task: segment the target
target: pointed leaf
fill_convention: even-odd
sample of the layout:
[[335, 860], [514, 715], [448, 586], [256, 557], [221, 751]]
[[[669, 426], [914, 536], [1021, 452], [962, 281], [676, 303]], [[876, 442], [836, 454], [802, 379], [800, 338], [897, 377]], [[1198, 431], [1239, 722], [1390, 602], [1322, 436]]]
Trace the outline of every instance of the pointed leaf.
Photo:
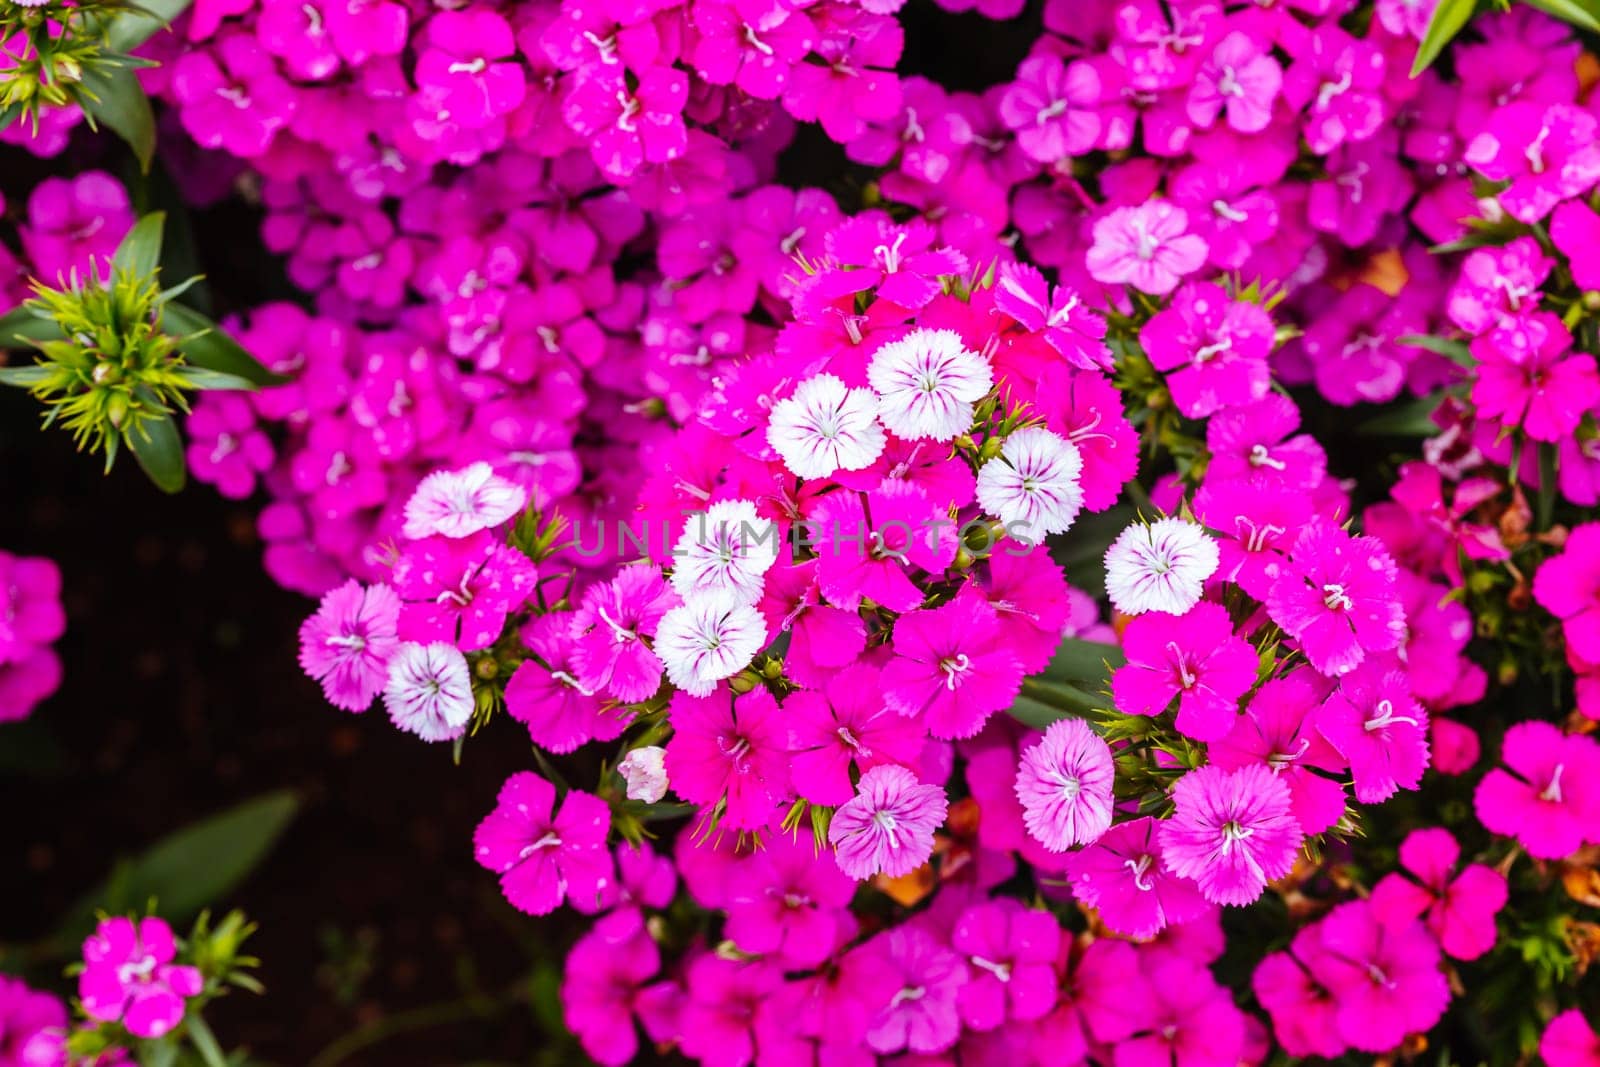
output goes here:
[[1414, 78], [1431, 65], [1449, 42], [1457, 35], [1473, 15], [1476, 7], [1476, 0], [1441, 0], [1431, 18], [1423, 39], [1420, 43], [1410, 75]]
[[141, 467], [160, 490], [169, 493], [177, 493], [183, 489], [186, 479], [186, 464], [183, 443], [174, 420], [170, 414], [146, 420], [135, 430], [127, 435], [126, 441]]
[[148, 172], [155, 149], [156, 133], [152, 108], [133, 70], [122, 66], [112, 67], [92, 66], [84, 69], [81, 86], [96, 99], [84, 99], [83, 108], [95, 124], [103, 123], [124, 140], [134, 152], [142, 171]]
[[1522, 0], [1528, 5], [1591, 32], [1600, 32], [1600, 0]]
[[198, 390], [229, 390], [248, 391], [256, 388], [254, 383], [239, 376], [197, 367], [185, 367], [178, 373]]
[[1399, 343], [1409, 346], [1422, 348], [1450, 359], [1463, 368], [1471, 369], [1477, 366], [1478, 361], [1472, 354], [1468, 345], [1460, 341], [1428, 335], [1407, 335], [1400, 338]]
[[9, 367], [0, 367], [0, 384], [24, 388], [30, 388], [45, 380], [50, 375], [50, 368], [36, 364], [27, 366]]
[[1120, 648], [1113, 645], [1069, 637], [1064, 639], [1042, 674], [1044, 678], [1053, 681], [1082, 682], [1093, 683], [1094, 688], [1101, 688], [1109, 673], [1108, 668], [1114, 669], [1126, 663], [1126, 658]]
[[1379, 436], [1427, 437], [1438, 432], [1438, 427], [1431, 418], [1444, 398], [1444, 392], [1440, 391], [1410, 402], [1394, 406], [1389, 410], [1362, 423], [1354, 429], [1357, 434]]
[[64, 335], [54, 319], [44, 316], [25, 306], [19, 306], [0, 318], [0, 349], [24, 347], [22, 342], [63, 340]]
[[165, 213], [157, 211], [141, 217], [116, 249], [112, 261], [115, 268], [131, 271], [137, 277], [142, 279], [153, 275], [160, 265], [165, 219]]
[[180, 350], [191, 365], [240, 377], [258, 386], [282, 385], [287, 379], [268, 370], [211, 320], [198, 312], [181, 304], [169, 303], [163, 309], [163, 323], [168, 332], [177, 336], [190, 335], [180, 342]]
[[193, 0], [141, 0], [129, 10], [119, 15], [111, 25], [109, 36], [112, 50], [118, 52], [128, 52], [142, 44], [158, 31], [166, 27], [192, 5]]
[[299, 801], [292, 791], [283, 790], [261, 796], [173, 833], [133, 860], [120, 864], [109, 879], [79, 901], [60, 926], [56, 941], [69, 949], [91, 929], [96, 908], [113, 913], [143, 908], [153, 896], [158, 902], [160, 915], [174, 924], [182, 923], [207, 906], [221, 903], [265, 858], [298, 811]]

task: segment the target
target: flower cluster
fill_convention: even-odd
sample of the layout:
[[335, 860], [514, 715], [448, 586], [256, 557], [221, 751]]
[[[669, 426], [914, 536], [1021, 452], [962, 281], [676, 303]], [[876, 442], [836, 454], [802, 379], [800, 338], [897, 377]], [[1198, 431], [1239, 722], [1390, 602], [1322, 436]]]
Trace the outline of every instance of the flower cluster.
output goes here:
[[61, 603], [61, 573], [54, 560], [37, 557], [20, 557], [0, 550], [0, 723], [27, 718], [35, 706], [56, 691], [62, 680], [62, 664], [52, 645], [64, 634], [67, 618]]

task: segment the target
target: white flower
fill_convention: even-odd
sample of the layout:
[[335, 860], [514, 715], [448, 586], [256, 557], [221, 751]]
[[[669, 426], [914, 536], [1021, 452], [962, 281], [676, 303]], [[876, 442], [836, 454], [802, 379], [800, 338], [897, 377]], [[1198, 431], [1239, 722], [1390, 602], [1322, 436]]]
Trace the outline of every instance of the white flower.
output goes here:
[[478, 531], [498, 525], [519, 513], [526, 503], [527, 493], [522, 487], [496, 475], [489, 463], [479, 462], [457, 471], [437, 471], [422, 480], [405, 506], [404, 536], [414, 540], [437, 534], [451, 538], [462, 538]]
[[1106, 551], [1106, 583], [1109, 596], [1117, 610], [1128, 616], [1156, 610], [1182, 616], [1202, 598], [1203, 584], [1219, 567], [1219, 547], [1199, 525], [1176, 518], [1164, 518], [1150, 524], [1134, 523], [1124, 530]]
[[725, 599], [710, 598], [692, 601], [667, 612], [658, 625], [654, 650], [663, 663], [670, 681], [676, 688], [695, 696], [709, 696], [718, 681], [732, 676], [746, 667], [767, 642], [767, 631], [762, 615], [749, 605], [728, 603]]
[[897, 341], [883, 345], [873, 354], [868, 370], [868, 381], [880, 397], [879, 417], [888, 429], [905, 440], [949, 441], [972, 427], [974, 404], [988, 394], [993, 384], [992, 370], [986, 358], [968, 349], [960, 334], [950, 329], [931, 330], [918, 328]]
[[442, 642], [425, 645], [410, 642], [401, 644], [390, 661], [388, 681], [384, 694], [385, 704], [396, 726], [430, 741], [452, 740], [462, 734], [473, 713], [474, 701], [468, 665], [462, 653], [452, 645]]
[[627, 783], [626, 798], [654, 804], [661, 800], [668, 788], [668, 778], [664, 765], [665, 748], [657, 746], [647, 746], [631, 750], [617, 765], [617, 770]]
[[977, 497], [984, 510], [1002, 521], [1014, 538], [1036, 542], [1049, 534], [1069, 530], [1083, 503], [1081, 484], [1082, 458], [1075, 444], [1041, 426], [1016, 430], [1006, 439], [999, 456], [987, 461], [977, 474]]
[[754, 603], [762, 595], [765, 573], [775, 563], [779, 550], [779, 531], [774, 523], [759, 516], [753, 502], [733, 500], [714, 503], [704, 512], [691, 515], [675, 547], [671, 585], [685, 600], [719, 598], [738, 603]]
[[839, 470], [852, 471], [869, 467], [884, 449], [885, 435], [877, 420], [877, 399], [869, 389], [848, 389], [842, 380], [830, 374], [819, 374], [801, 383], [791, 396], [773, 405], [766, 438], [794, 475], [803, 478], [828, 478]]

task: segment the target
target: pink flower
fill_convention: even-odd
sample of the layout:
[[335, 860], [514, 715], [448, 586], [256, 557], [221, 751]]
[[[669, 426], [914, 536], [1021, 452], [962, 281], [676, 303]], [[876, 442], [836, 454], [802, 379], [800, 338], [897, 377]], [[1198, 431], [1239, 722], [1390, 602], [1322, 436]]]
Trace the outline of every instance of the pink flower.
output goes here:
[[1317, 725], [1321, 733], [1350, 764], [1356, 799], [1363, 803], [1377, 803], [1390, 798], [1399, 788], [1416, 789], [1428, 764], [1428, 715], [1412, 697], [1406, 675], [1397, 671], [1386, 672], [1380, 667], [1367, 666], [1342, 676], [1339, 687], [1324, 706]]
[[1299, 410], [1290, 398], [1271, 392], [1251, 405], [1219, 411], [1209, 420], [1206, 430], [1207, 447], [1213, 457], [1206, 473], [1207, 480], [1243, 481], [1255, 485], [1280, 485], [1296, 489], [1311, 489], [1324, 482], [1327, 462], [1323, 449], [1309, 434], [1293, 434], [1300, 425]]
[[20, 228], [25, 253], [32, 264], [32, 274], [49, 283], [61, 284], [74, 274], [85, 278], [92, 269], [104, 275], [105, 265], [135, 221], [128, 195], [122, 183], [102, 171], [90, 170], [70, 179], [48, 177], [35, 186], [28, 199], [28, 225]]
[[1547, 106], [1517, 102], [1494, 111], [1485, 129], [1469, 142], [1463, 159], [1491, 180], [1511, 182], [1497, 197], [1508, 213], [1522, 222], [1535, 223], [1544, 218], [1561, 201], [1585, 194], [1600, 178], [1600, 146], [1596, 142], [1596, 119], [1574, 104], [1556, 103]]
[[1020, 690], [1023, 669], [1015, 653], [1000, 643], [1001, 630], [995, 609], [978, 593], [966, 592], [940, 608], [908, 612], [895, 623], [893, 645], [895, 656], [884, 669], [881, 684], [887, 704], [903, 715], [917, 717], [932, 736], [947, 739], [975, 736], [992, 713], [1009, 706]]
[[1226, 111], [1229, 127], [1242, 133], [1255, 133], [1265, 129], [1271, 121], [1273, 105], [1282, 86], [1283, 70], [1262, 44], [1243, 32], [1233, 31], [1218, 42], [1209, 59], [1201, 65], [1189, 90], [1187, 101], [1187, 115], [1197, 126], [1210, 127], [1220, 112]]
[[1280, 578], [1269, 594], [1267, 605], [1270, 616], [1297, 642], [1314, 668], [1329, 676], [1345, 673], [1360, 664], [1368, 653], [1391, 650], [1403, 640], [1405, 632], [1404, 612], [1396, 589], [1395, 565], [1379, 542], [1369, 537], [1355, 537], [1320, 519], [1307, 526], [1296, 541]]
[[170, 926], [152, 915], [137, 922], [123, 917], [104, 919], [83, 945], [84, 969], [78, 980], [78, 995], [84, 1012], [91, 1020], [119, 1021], [135, 1036], [152, 1039], [164, 1036], [180, 1023], [185, 1013], [185, 999], [200, 994], [204, 982], [199, 968], [173, 964], [177, 949]]
[[271, 439], [262, 430], [250, 402], [243, 397], [214, 391], [201, 396], [184, 424], [189, 441], [185, 456], [190, 470], [197, 480], [213, 485], [223, 497], [242, 501], [254, 492], [259, 476], [273, 468], [275, 458]]
[[538, 572], [530, 559], [519, 550], [492, 541], [486, 532], [460, 540], [435, 536], [411, 544], [402, 553], [393, 570], [393, 588], [405, 602], [400, 609], [399, 630], [402, 640], [455, 643], [464, 652], [488, 648], [502, 635], [508, 617], [523, 605], [534, 588]]
[[1139, 818], [1111, 827], [1090, 846], [1068, 858], [1068, 874], [1074, 896], [1085, 905], [1099, 910], [1101, 918], [1111, 930], [1132, 938], [1150, 938], [1168, 925], [1184, 923], [1204, 912], [1210, 906], [1194, 881], [1174, 875], [1163, 861], [1163, 849], [1157, 833], [1158, 821], [1152, 818]]
[[878, 969], [890, 977], [894, 992], [888, 1004], [872, 1018], [865, 1040], [871, 1050], [883, 1056], [903, 1051], [926, 1054], [937, 1053], [954, 1045], [962, 1031], [956, 1003], [959, 991], [969, 978], [961, 957], [922, 927], [902, 924], [886, 931], [867, 943]]
[[1505, 731], [1501, 757], [1507, 769], [1494, 768], [1480, 781], [1473, 801], [1480, 822], [1492, 832], [1517, 839], [1531, 855], [1542, 860], [1564, 859], [1588, 841], [1600, 840], [1600, 788], [1600, 745], [1585, 735], [1565, 735], [1555, 724], [1525, 720]]
[[34, 1054], [34, 1050], [56, 1033], [65, 1032], [68, 1016], [60, 1000], [49, 994], [31, 989], [20, 980], [0, 976], [0, 1063], [10, 1067], [44, 1067], [45, 1058]]
[[1471, 396], [1481, 418], [1520, 424], [1533, 440], [1553, 442], [1570, 436], [1588, 411], [1600, 402], [1600, 375], [1590, 354], [1571, 351], [1573, 338], [1555, 315], [1539, 313], [1524, 319], [1520, 330], [1490, 332], [1473, 341], [1472, 352], [1480, 361]]
[[1550, 1067], [1597, 1067], [1600, 1063], [1600, 1038], [1579, 1009], [1574, 1008], [1557, 1014], [1546, 1026], [1539, 1044], [1539, 1053]]
[[739, 1067], [755, 1063], [756, 1040], [755, 1025], [761, 1006], [775, 997], [785, 983], [781, 969], [766, 960], [736, 961], [707, 952], [690, 962], [686, 977], [688, 998], [682, 1004], [679, 1022], [681, 1052], [708, 1067]]
[[1112, 675], [1113, 698], [1118, 709], [1127, 715], [1160, 716], [1177, 697], [1176, 729], [1187, 736], [1206, 742], [1221, 740], [1235, 726], [1239, 699], [1254, 686], [1260, 661], [1253, 647], [1235, 635], [1226, 609], [1217, 604], [1201, 603], [1180, 617], [1154, 611], [1132, 619], [1123, 634], [1123, 646], [1128, 662]]
[[653, 637], [664, 614], [679, 602], [654, 566], [636, 565], [621, 568], [608, 583], [589, 586], [571, 619], [571, 631], [576, 644], [572, 659], [583, 687], [593, 690], [603, 690], [624, 704], [645, 700], [657, 691], [665, 667], [643, 638]]
[[1143, 967], [1150, 996], [1142, 1022], [1135, 1034], [1115, 1044], [1114, 1067], [1155, 1067], [1171, 1063], [1191, 1067], [1232, 1067], [1240, 1061], [1245, 1039], [1244, 1016], [1234, 1004], [1232, 996], [1202, 964], [1177, 954], [1147, 955]]
[[1038, 269], [1023, 263], [1005, 263], [1000, 266], [994, 291], [994, 308], [1018, 322], [1023, 329], [1040, 335], [1051, 349], [1077, 369], [1107, 371], [1111, 369], [1111, 352], [1103, 341], [1107, 328], [1104, 318], [1089, 308], [1079, 293], [1065, 286], [1050, 287]]
[[418, 88], [429, 96], [431, 105], [449, 113], [450, 122], [476, 131], [518, 108], [526, 97], [526, 75], [520, 63], [508, 61], [516, 52], [511, 26], [499, 15], [489, 10], [444, 11], [427, 22], [425, 42], [416, 61], [415, 76]]
[[634, 1019], [642, 985], [660, 971], [660, 951], [646, 929], [644, 915], [636, 909], [624, 909], [600, 919], [574, 944], [566, 959], [560, 995], [566, 1024], [577, 1036], [586, 1054], [607, 1067], [621, 1067], [635, 1058], [639, 1044]]
[[1535, 575], [1533, 590], [1535, 600], [1562, 621], [1563, 634], [1573, 651], [1589, 662], [1600, 662], [1600, 523], [1585, 523], [1571, 529], [1561, 552], [1545, 561]]
[[0, 550], [0, 663], [20, 659], [35, 648], [53, 643], [65, 633], [66, 617], [61, 604], [61, 572], [55, 561], [42, 557], [19, 557]]
[[689, 95], [689, 78], [683, 71], [657, 66], [641, 74], [633, 88], [619, 76], [593, 71], [580, 77], [565, 101], [563, 115], [574, 132], [588, 141], [591, 156], [604, 175], [613, 181], [626, 181], [647, 164], [664, 164], [683, 157], [689, 148], [683, 110]]
[[793, 693], [783, 702], [783, 712], [789, 723], [790, 765], [798, 795], [818, 805], [839, 805], [856, 795], [850, 774], [852, 766], [860, 773], [885, 763], [915, 768], [926, 740], [921, 727], [887, 706], [877, 669], [860, 662], [834, 673], [827, 683], [825, 693], [808, 689]]
[[872, 493], [838, 492], [821, 497], [808, 517], [809, 527], [815, 534], [820, 590], [832, 606], [855, 611], [864, 597], [893, 611], [908, 611], [921, 605], [925, 595], [906, 573], [912, 566], [941, 576], [956, 555], [955, 532], [946, 512], [935, 506], [921, 487], [907, 481], [887, 480]]
[[522, 629], [521, 638], [532, 656], [517, 667], [505, 686], [505, 707], [512, 717], [526, 725], [532, 743], [558, 754], [570, 753], [593, 740], [612, 740], [619, 736], [631, 721], [626, 709], [609, 708], [606, 701], [577, 677], [577, 642], [570, 635], [571, 624], [566, 614], [550, 614], [535, 618]]
[[1058, 993], [1054, 966], [1062, 938], [1060, 924], [1050, 912], [1028, 909], [1015, 900], [1003, 898], [970, 906], [959, 916], [951, 933], [951, 947], [967, 958], [970, 978], [957, 992], [956, 1004], [962, 1020], [972, 1030], [985, 1031], [996, 1029], [1009, 1021], [1022, 1022], [1040, 1018], [1054, 1007]]
[[1090, 844], [1100, 837], [1111, 825], [1115, 770], [1109, 745], [1081, 719], [1063, 719], [1051, 724], [1041, 738], [1022, 752], [1015, 788], [1029, 832], [1048, 849], [1061, 853], [1072, 846]]
[[724, 688], [705, 698], [678, 693], [672, 701], [669, 717], [674, 733], [666, 748], [666, 769], [674, 791], [686, 800], [700, 805], [721, 805], [723, 824], [738, 831], [765, 829], [789, 789], [787, 730], [778, 706], [767, 689], [759, 688], [736, 698]]
[[1449, 986], [1440, 968], [1439, 946], [1420, 922], [1386, 922], [1371, 901], [1352, 901], [1338, 906], [1319, 922], [1319, 949], [1307, 962], [1313, 976], [1333, 993], [1337, 1006], [1334, 1020], [1339, 1036], [1350, 1045], [1365, 1052], [1384, 1052], [1399, 1044], [1408, 1034], [1430, 1030], [1439, 1020], [1450, 1000]]
[[1206, 260], [1207, 248], [1204, 240], [1188, 232], [1188, 218], [1185, 210], [1167, 201], [1152, 201], [1137, 206], [1117, 208], [1096, 222], [1093, 229], [1093, 244], [1086, 256], [1087, 269], [1096, 280], [1110, 284], [1125, 284], [1148, 294], [1163, 295], [1172, 291], [1183, 277], [1200, 269]]
[[1382, 90], [1386, 67], [1383, 53], [1371, 43], [1353, 38], [1333, 24], [1312, 32], [1283, 81], [1284, 99], [1307, 113], [1303, 133], [1313, 153], [1324, 156], [1346, 142], [1361, 141], [1377, 133], [1386, 115]]
[[1313, 924], [1301, 928], [1293, 940], [1290, 951], [1273, 952], [1262, 958], [1252, 974], [1252, 988], [1258, 1000], [1271, 1018], [1274, 1034], [1286, 1054], [1297, 1057], [1318, 1056], [1336, 1058], [1349, 1048], [1336, 1027], [1337, 1006], [1330, 991], [1313, 976], [1305, 963], [1319, 951], [1320, 928]]
[[1274, 328], [1270, 317], [1259, 304], [1231, 300], [1221, 287], [1207, 282], [1186, 285], [1176, 292], [1167, 308], [1157, 313], [1140, 331], [1140, 341], [1156, 369], [1169, 372], [1166, 382], [1179, 411], [1190, 418], [1204, 418], [1221, 409], [1242, 406], [1265, 395], [1271, 380], [1267, 359], [1274, 345]]
[[774, 834], [752, 858], [731, 887], [726, 906], [727, 915], [726, 936], [745, 952], [769, 956], [795, 970], [816, 967], [834, 953], [837, 917], [849, 904], [856, 890], [856, 882], [819, 854], [808, 831], [803, 839], [786, 833]]
[[307, 675], [319, 681], [330, 704], [348, 711], [363, 712], [383, 689], [388, 679], [388, 661], [398, 646], [397, 628], [401, 602], [390, 587], [380, 583], [367, 588], [353, 579], [324, 595], [317, 611], [301, 625], [299, 663]]
[[404, 537], [417, 540], [436, 535], [452, 538], [463, 538], [481, 530], [495, 527], [519, 514], [527, 500], [527, 493], [522, 487], [497, 476], [489, 463], [479, 462], [457, 471], [437, 471], [422, 480], [405, 505]]
[[1482, 864], [1472, 863], [1451, 877], [1461, 853], [1455, 838], [1443, 828], [1429, 828], [1411, 832], [1399, 846], [1400, 865], [1416, 879], [1412, 881], [1397, 871], [1386, 875], [1374, 886], [1371, 901], [1381, 920], [1389, 924], [1422, 917], [1447, 955], [1460, 960], [1474, 960], [1493, 948], [1496, 938], [1495, 916], [1508, 900], [1506, 877]]
[[914, 773], [900, 766], [882, 765], [865, 772], [858, 785], [856, 796], [835, 810], [828, 832], [840, 870], [861, 881], [879, 873], [894, 877], [905, 875], [925, 863], [932, 854], [934, 832], [943, 822], [949, 805], [943, 788], [920, 783]]
[[1247, 710], [1226, 737], [1208, 746], [1208, 757], [1215, 765], [1232, 770], [1246, 765], [1265, 764], [1285, 782], [1290, 791], [1292, 815], [1307, 835], [1321, 833], [1335, 825], [1345, 812], [1345, 792], [1340, 782], [1312, 772], [1316, 769], [1335, 773], [1346, 764], [1317, 730], [1322, 702], [1305, 678], [1293, 675], [1268, 681], [1254, 695]]
[[755, 99], [776, 100], [788, 85], [790, 69], [803, 60], [815, 43], [815, 29], [807, 16], [760, 0], [698, 0], [692, 6], [692, 21], [699, 34], [689, 59], [706, 82], [715, 85], [735, 85]]
[[219, 148], [245, 159], [263, 155], [296, 112], [297, 92], [277, 74], [273, 57], [250, 34], [230, 33], [207, 50], [186, 52], [173, 64], [172, 91], [182, 105], [180, 115], [185, 129], [204, 147]]
[[[1589, 252], [1600, 244], [1600, 215], [1580, 200], [1567, 200], [1558, 205], [1550, 222], [1550, 239], [1564, 255], [1575, 283], [1583, 290], [1600, 290], [1600, 265]], [[1519, 238], [1515, 243], [1526, 241], [1533, 245], [1536, 255], [1537, 243], [1530, 238]], [[1549, 261], [1540, 256], [1537, 261], [1544, 263], [1548, 271]], [[1535, 286], [1544, 279], [1542, 275], [1533, 279]], [[1532, 295], [1532, 289], [1522, 295]]]
[[611, 813], [603, 800], [581, 791], [568, 791], [557, 810], [555, 786], [536, 774], [524, 771], [511, 775], [500, 788], [496, 807], [478, 826], [474, 835], [475, 857], [480, 865], [498, 874], [505, 898], [517, 909], [531, 915], [545, 915], [556, 909], [564, 899], [595, 895], [612, 876], [612, 863], [606, 845]]
[[1291, 798], [1286, 784], [1267, 767], [1256, 763], [1231, 772], [1215, 766], [1202, 767], [1186, 774], [1171, 789], [1175, 813], [1159, 826], [1164, 863], [1173, 874], [1193, 879], [1209, 901], [1226, 905], [1247, 905], [1258, 898], [1268, 883], [1290, 872], [1304, 835], [1290, 812]]
[[1021, 62], [1016, 77], [1000, 98], [998, 108], [1001, 119], [1016, 135], [1019, 146], [1031, 159], [1050, 165], [1071, 156], [1083, 155], [1094, 146], [1101, 133], [1101, 118], [1096, 109], [1101, 96], [1101, 83], [1094, 67], [1084, 61], [1066, 64], [1055, 55], [1036, 55]]
[[813, 50], [822, 63], [799, 63], [791, 70], [788, 88], [783, 92], [783, 106], [791, 116], [803, 122], [818, 121], [829, 139], [846, 145], [867, 133], [868, 123], [890, 122], [900, 111], [902, 99], [901, 87], [892, 69], [899, 60], [904, 44], [903, 32], [896, 19], [853, 8], [829, 8], [830, 19], [819, 22], [819, 38]]

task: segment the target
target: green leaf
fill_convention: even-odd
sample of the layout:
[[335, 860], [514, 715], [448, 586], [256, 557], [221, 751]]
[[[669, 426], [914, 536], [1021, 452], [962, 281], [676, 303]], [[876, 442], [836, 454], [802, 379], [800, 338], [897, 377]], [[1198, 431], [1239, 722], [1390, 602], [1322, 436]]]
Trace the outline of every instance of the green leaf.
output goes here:
[[1458, 365], [1469, 370], [1477, 367], [1478, 361], [1466, 344], [1460, 341], [1427, 335], [1407, 335], [1399, 338], [1399, 344], [1422, 348], [1450, 359]]
[[299, 800], [291, 790], [280, 790], [250, 800], [229, 810], [177, 831], [134, 859], [120, 863], [109, 879], [79, 900], [59, 928], [56, 940], [70, 950], [92, 926], [97, 909], [112, 913], [142, 910], [155, 897], [161, 916], [174, 924], [183, 923], [207, 906], [225, 899], [264, 859], [299, 810]]
[[1045, 729], [1055, 722], [1068, 717], [1067, 713], [1028, 697], [1023, 696], [1017, 698], [1008, 710], [1008, 714], [1022, 724], [1037, 729]]
[[40, 314], [25, 306], [19, 306], [0, 318], [0, 349], [22, 347], [16, 342], [62, 340], [64, 335], [54, 319]]
[[181, 304], [169, 303], [163, 309], [163, 323], [174, 335], [189, 335], [181, 341], [179, 347], [188, 362], [194, 366], [242, 378], [257, 386], [280, 385], [289, 379], [268, 370], [206, 316]]
[[184, 367], [178, 373], [196, 389], [205, 390], [229, 390], [248, 391], [256, 388], [254, 383], [239, 376], [197, 367]]
[[148, 172], [155, 150], [156, 134], [152, 108], [133, 70], [128, 67], [89, 66], [84, 69], [81, 85], [94, 99], [85, 98], [82, 105], [93, 125], [104, 124], [124, 140], [134, 152], [142, 171]]
[[152, 276], [160, 265], [165, 219], [165, 213], [157, 211], [143, 216], [128, 233], [114, 253], [112, 262], [115, 268], [131, 271], [136, 277], [143, 279]]
[[1127, 663], [1121, 649], [1113, 645], [1069, 637], [1064, 639], [1042, 674], [1043, 678], [1053, 681], [1084, 682], [1094, 683], [1096, 689], [1106, 680], [1109, 668], [1114, 669]]
[[1475, 12], [1476, 0], [1441, 0], [1432, 17], [1417, 52], [1410, 76], [1415, 78], [1431, 65], [1449, 42], [1458, 34]]
[[111, 26], [109, 35], [112, 51], [127, 53], [142, 44], [157, 32], [168, 25], [192, 5], [193, 0], [143, 0], [128, 11], [118, 16]]
[[1372, 436], [1427, 437], [1437, 434], [1439, 428], [1432, 420], [1432, 415], [1444, 398], [1444, 391], [1438, 391], [1427, 396], [1404, 404], [1396, 405], [1383, 413], [1358, 425], [1355, 429], [1356, 434]]
[[1600, 0], [1523, 0], [1523, 3], [1591, 32], [1600, 32]]
[[139, 464], [157, 487], [166, 493], [177, 493], [183, 489], [186, 481], [186, 465], [183, 443], [174, 420], [169, 414], [146, 420], [135, 430], [129, 433], [126, 439]]
[[31, 388], [43, 381], [51, 374], [50, 368], [36, 364], [27, 366], [11, 367], [0, 367], [0, 384], [24, 388]]
[[[1104, 553], [1111, 543], [1137, 516], [1136, 509], [1127, 505], [1118, 505], [1104, 512], [1081, 516], [1068, 534], [1059, 539], [1053, 539], [1050, 551], [1052, 560], [1066, 572], [1073, 584], [1098, 598], [1104, 593]], [[998, 551], [1006, 551], [1003, 545]]]

